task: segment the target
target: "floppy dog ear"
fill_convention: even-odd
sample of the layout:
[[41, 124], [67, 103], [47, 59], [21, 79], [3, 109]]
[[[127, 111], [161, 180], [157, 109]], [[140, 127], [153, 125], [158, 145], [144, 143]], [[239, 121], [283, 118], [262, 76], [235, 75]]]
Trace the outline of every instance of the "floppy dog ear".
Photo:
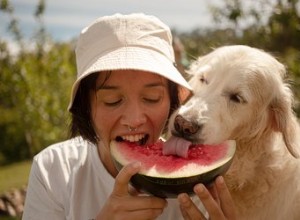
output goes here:
[[296, 158], [300, 158], [300, 128], [299, 123], [292, 109], [292, 94], [289, 88], [285, 87], [284, 91], [278, 91], [278, 96], [272, 101], [271, 106], [271, 112], [273, 123], [273, 128], [277, 131], [281, 132], [285, 143], [287, 148], [292, 155]]

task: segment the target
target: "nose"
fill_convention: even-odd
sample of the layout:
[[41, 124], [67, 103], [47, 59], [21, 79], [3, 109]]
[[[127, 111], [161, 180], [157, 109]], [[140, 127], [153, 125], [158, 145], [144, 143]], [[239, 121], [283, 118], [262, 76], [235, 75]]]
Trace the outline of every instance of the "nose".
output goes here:
[[137, 128], [141, 126], [142, 124], [146, 123], [147, 119], [146, 115], [142, 108], [141, 108], [137, 105], [134, 106], [132, 105], [125, 110], [124, 110], [122, 115], [121, 122], [123, 125], [128, 126], [135, 128]]
[[178, 114], [175, 118], [174, 123], [175, 130], [183, 137], [189, 137], [194, 134], [195, 134], [200, 130], [202, 126], [195, 122], [193, 122], [184, 118], [183, 116], [179, 115]]

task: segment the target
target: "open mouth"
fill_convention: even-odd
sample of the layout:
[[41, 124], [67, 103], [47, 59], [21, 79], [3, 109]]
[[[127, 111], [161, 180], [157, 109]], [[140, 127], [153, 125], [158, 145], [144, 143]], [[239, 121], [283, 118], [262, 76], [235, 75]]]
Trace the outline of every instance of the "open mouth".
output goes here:
[[116, 138], [116, 141], [119, 142], [125, 142], [136, 143], [138, 145], [145, 145], [147, 142], [149, 138], [149, 135], [147, 134], [136, 134], [134, 135], [117, 136]]

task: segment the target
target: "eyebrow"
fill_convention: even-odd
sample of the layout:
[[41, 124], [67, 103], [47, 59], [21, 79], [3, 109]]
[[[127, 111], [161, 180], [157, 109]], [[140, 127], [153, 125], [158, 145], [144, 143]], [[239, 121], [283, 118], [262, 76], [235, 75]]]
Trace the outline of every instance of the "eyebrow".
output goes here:
[[[101, 85], [96, 87], [96, 91], [103, 90], [115, 90], [119, 88], [119, 86], [102, 85]], [[158, 87], [162, 86], [163, 87], [166, 85], [161, 82], [156, 82], [154, 83], [150, 83], [145, 85], [145, 88], [149, 88]]]

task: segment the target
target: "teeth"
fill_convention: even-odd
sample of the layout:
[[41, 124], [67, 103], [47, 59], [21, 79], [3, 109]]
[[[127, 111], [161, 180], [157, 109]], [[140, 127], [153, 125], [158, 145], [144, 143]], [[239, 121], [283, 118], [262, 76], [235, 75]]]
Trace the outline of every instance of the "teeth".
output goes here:
[[123, 140], [129, 141], [132, 142], [137, 142], [144, 138], [146, 136], [142, 134], [138, 134], [136, 135], [130, 135], [122, 136]]

